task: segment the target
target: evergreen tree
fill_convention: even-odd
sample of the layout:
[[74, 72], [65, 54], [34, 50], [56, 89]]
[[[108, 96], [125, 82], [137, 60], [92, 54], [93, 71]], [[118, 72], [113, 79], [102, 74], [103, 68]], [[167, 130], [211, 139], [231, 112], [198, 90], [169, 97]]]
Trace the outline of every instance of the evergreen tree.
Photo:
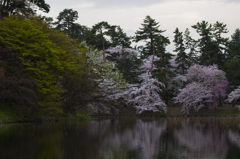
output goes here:
[[186, 55], [184, 43], [182, 32], [179, 32], [179, 30], [177, 27], [174, 32], [175, 34], [173, 42], [175, 43], [175, 48], [174, 52], [178, 53], [177, 54], [177, 56], [176, 60], [175, 60], [178, 65], [176, 69], [177, 69], [180, 74], [183, 75], [186, 73], [188, 60], [188, 56]]
[[233, 34], [232, 36], [231, 34], [231, 39], [229, 43], [228, 56], [229, 59], [238, 58], [240, 58], [240, 30], [238, 27]]
[[131, 38], [127, 36], [127, 35], [120, 26], [111, 26], [113, 27], [112, 31], [113, 30], [110, 35], [110, 40], [112, 48], [113, 47], [117, 46], [121, 46], [125, 48], [130, 48], [131, 46]]
[[157, 22], [149, 16], [146, 16], [145, 20], [144, 18], [144, 23], [142, 24], [142, 28], [138, 28], [141, 30], [139, 30], [134, 34], [136, 34], [135, 41], [137, 42], [141, 41], [145, 41], [145, 42], [149, 43], [149, 47], [148, 52], [146, 52], [144, 56], [147, 57], [154, 54], [153, 52], [154, 48], [154, 44], [156, 40], [156, 39], [160, 34], [164, 32], [164, 31], [159, 29], [160, 25], [158, 25], [159, 23]]
[[74, 39], [76, 39], [80, 42], [85, 41], [87, 37], [89, 29], [89, 28], [83, 25], [77, 24], [79, 23], [75, 23], [72, 25], [72, 29], [71, 32], [69, 36]]
[[142, 72], [141, 68], [139, 67], [142, 65], [143, 61], [137, 56], [139, 56], [139, 52], [133, 49], [129, 48], [124, 48], [121, 46], [117, 46], [115, 47], [111, 47], [106, 50], [107, 54], [107, 60], [115, 63], [116, 69], [118, 69], [126, 81], [131, 84], [135, 84], [140, 82], [138, 77]]
[[213, 31], [214, 31], [213, 35], [215, 42], [216, 47], [215, 50], [215, 57], [214, 55], [215, 64], [217, 64], [220, 69], [222, 69], [225, 61], [226, 51], [228, 44], [228, 40], [230, 39], [222, 37], [222, 34], [227, 33], [228, 33], [228, 31], [226, 27], [226, 24], [221, 23], [217, 21], [213, 26]]
[[57, 21], [52, 24], [56, 25], [56, 29], [63, 31], [63, 32], [69, 34], [67, 35], [71, 35], [74, 25], [74, 23], [78, 18], [78, 13], [77, 11], [73, 11], [73, 9], [65, 9], [61, 12], [60, 12], [57, 18]]
[[153, 72], [152, 74], [154, 78], [156, 78], [164, 84], [165, 86], [166, 87], [162, 88], [161, 96], [165, 101], [166, 104], [168, 104], [168, 102], [173, 96], [173, 92], [169, 91], [168, 87], [169, 83], [169, 78], [173, 78], [175, 77], [175, 73], [173, 72], [173, 68], [170, 61], [172, 58], [173, 54], [167, 52], [166, 47], [169, 43], [170, 45], [170, 40], [166, 37], [162, 36], [158, 36], [156, 39], [156, 48], [155, 46], [156, 52], [156, 57], [160, 59], [154, 62], [154, 64], [156, 68]]
[[[57, 29], [69, 35], [71, 38], [76, 39], [80, 42], [81, 42], [87, 39], [88, 34], [89, 30], [86, 26], [78, 24], [79, 23], [74, 23], [78, 18], [78, 12], [73, 10], [74, 9], [65, 9], [61, 12], [60, 12], [57, 18], [57, 21], [52, 24], [57, 27], [54, 28]], [[45, 20], [49, 20], [48, 18]]]
[[230, 91], [231, 91], [236, 88], [240, 85], [240, 30], [238, 29], [236, 29], [232, 36], [231, 34], [231, 39], [229, 42], [228, 54], [227, 59], [225, 62], [224, 67], [225, 72], [226, 70], [226, 75], [228, 79], [230, 86]]
[[1, 0], [0, 11], [0, 17], [5, 17], [11, 15], [15, 15], [19, 14], [26, 15], [32, 15], [36, 13], [36, 9], [35, 11], [31, 6], [32, 5], [36, 6], [41, 10], [47, 13], [50, 11], [50, 6], [44, 2], [46, 1], [44, 0]]
[[110, 46], [110, 44], [109, 40], [107, 40], [106, 36], [110, 36], [114, 31], [115, 27], [108, 24], [108, 22], [103, 21], [98, 23], [91, 27], [93, 28], [88, 32], [87, 42], [89, 46], [90, 45], [94, 46], [99, 49], [102, 49], [103, 53], [103, 61], [106, 61], [105, 50], [106, 48]]
[[198, 58], [196, 54], [197, 54], [196, 48], [197, 46], [197, 41], [196, 41], [190, 36], [190, 32], [188, 28], [187, 28], [184, 33], [184, 40], [185, 48], [189, 51], [187, 55], [188, 57], [188, 67], [192, 66], [193, 65], [198, 63]]
[[215, 64], [217, 63], [213, 63], [212, 59], [213, 59], [215, 48], [215, 46], [213, 42], [212, 35], [213, 28], [212, 25], [205, 21], [203, 21], [200, 23], [198, 22], [197, 24], [192, 26], [192, 28], [196, 29], [196, 32], [200, 35], [200, 39], [198, 41], [198, 46], [200, 55], [199, 58], [199, 63], [202, 65], [210, 65]]
[[210, 24], [207, 23], [209, 22], [203, 21], [200, 23], [198, 22], [197, 24], [192, 26], [199, 34], [201, 38], [198, 41], [198, 46], [200, 55], [199, 59], [199, 63], [203, 65], [211, 65], [216, 64], [221, 68], [223, 67], [225, 50], [227, 46], [227, 43], [228, 39], [226, 38], [221, 37], [222, 32], [223, 33], [227, 33], [226, 25], [217, 21], [214, 25]]

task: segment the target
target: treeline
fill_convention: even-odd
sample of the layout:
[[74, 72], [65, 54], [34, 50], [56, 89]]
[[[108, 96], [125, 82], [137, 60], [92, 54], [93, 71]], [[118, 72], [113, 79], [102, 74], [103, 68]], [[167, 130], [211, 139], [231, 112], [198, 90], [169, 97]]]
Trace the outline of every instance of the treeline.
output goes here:
[[[218, 22], [211, 24], [205, 21], [199, 22], [191, 27], [199, 34], [200, 39], [192, 39], [188, 28], [182, 33], [177, 27], [174, 33], [175, 54], [166, 51], [166, 46], [170, 44], [170, 40], [162, 34], [165, 30], [160, 29], [159, 23], [147, 15], [134, 37], [129, 37], [120, 26], [111, 25], [107, 22], [99, 22], [90, 28], [74, 22], [78, 19], [78, 12], [71, 9], [64, 9], [54, 22], [53, 18], [36, 15], [36, 11], [30, 6], [35, 6], [44, 11], [49, 13], [50, 6], [43, 0], [36, 1], [28, 0], [15, 1], [7, 0], [1, 1], [0, 38], [0, 99], [3, 104], [18, 109], [24, 113], [29, 114], [38, 111], [62, 112], [74, 114], [79, 107], [86, 107], [96, 111], [117, 112], [113, 105], [119, 101], [140, 106], [143, 102], [142, 98], [148, 98], [153, 94], [162, 98], [166, 103], [179, 95], [184, 87], [190, 82], [187, 78], [189, 69], [197, 64], [202, 67], [195, 67], [202, 71], [204, 77], [206, 70], [215, 70], [220, 69], [226, 72], [227, 80], [225, 78], [225, 73], [221, 73], [221, 79], [211, 85], [211, 90], [208, 82], [199, 81], [205, 84], [206, 88], [204, 91], [211, 94], [204, 95], [200, 104], [205, 101], [215, 102], [223, 99], [223, 96], [213, 95], [213, 88], [224, 79], [230, 84], [224, 90], [232, 91], [240, 85], [239, 57], [240, 53], [240, 30], [236, 29], [235, 33], [229, 38], [224, 38], [223, 34], [228, 32], [225, 24]], [[148, 89], [152, 89], [155, 81], [150, 78], [156, 79], [165, 85], [159, 84], [160, 91], [146, 91], [142, 93], [141, 89], [145, 89], [144, 85], [148, 86]], [[146, 100], [150, 104], [155, 102], [154, 106], [163, 106], [161, 98], [155, 97], [152, 101]], [[145, 45], [132, 48], [132, 41], [136, 42], [143, 41]], [[137, 95], [134, 90], [142, 97], [136, 99]], [[148, 92], [152, 92], [147, 96], [141, 96]], [[207, 81], [207, 78], [195, 77]], [[191, 77], [191, 82], [198, 81]], [[207, 96], [215, 97], [213, 101]], [[208, 78], [216, 78], [210, 74]], [[128, 101], [133, 95], [134, 100]], [[152, 110], [147, 108], [141, 110]]]

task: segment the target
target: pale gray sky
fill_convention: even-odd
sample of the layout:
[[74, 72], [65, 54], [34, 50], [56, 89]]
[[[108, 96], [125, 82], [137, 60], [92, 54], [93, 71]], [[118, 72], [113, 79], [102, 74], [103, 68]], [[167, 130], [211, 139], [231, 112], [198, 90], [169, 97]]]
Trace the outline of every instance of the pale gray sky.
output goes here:
[[212, 24], [218, 21], [228, 25], [227, 26], [229, 33], [225, 35], [228, 37], [233, 34], [236, 28], [240, 28], [240, 0], [66, 0], [45, 0], [51, 7], [50, 11], [46, 16], [56, 18], [61, 11], [66, 8], [78, 11], [79, 19], [75, 22], [90, 27], [98, 22], [105, 21], [112, 25], [119, 25], [129, 35], [133, 35], [141, 26], [145, 17], [149, 15], [159, 23], [161, 29], [167, 31], [162, 34], [170, 38], [171, 44], [168, 49], [171, 53], [174, 48], [173, 41], [174, 31], [177, 26], [182, 33], [187, 28], [189, 28], [193, 38], [197, 38], [197, 34], [191, 26], [203, 20], [205, 20]]

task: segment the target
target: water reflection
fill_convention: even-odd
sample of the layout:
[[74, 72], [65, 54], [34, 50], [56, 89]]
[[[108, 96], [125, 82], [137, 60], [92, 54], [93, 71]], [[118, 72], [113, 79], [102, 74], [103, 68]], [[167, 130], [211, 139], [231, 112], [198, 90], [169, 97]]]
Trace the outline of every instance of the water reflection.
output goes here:
[[7, 159], [17, 158], [20, 159], [71, 159], [78, 159], [82, 158], [87, 159], [162, 159], [166, 158], [171, 159], [200, 159], [204, 158], [209, 159], [240, 159], [240, 131], [239, 126], [240, 120], [236, 118], [232, 119], [221, 119], [203, 118], [199, 119], [193, 118], [169, 118], [171, 119], [158, 118], [154, 119], [150, 118], [113, 118], [111, 119], [97, 119], [86, 122], [52, 123], [40, 124], [29, 124], [9, 125], [0, 127], [0, 158]]
[[206, 130], [205, 130], [200, 126], [195, 124], [193, 125], [186, 122], [182, 124], [182, 128], [174, 132], [174, 136], [177, 140], [179, 145], [179, 147], [184, 147], [184, 150], [182, 150], [186, 157], [191, 159], [198, 158], [222, 159], [226, 158], [226, 154], [228, 150], [228, 149], [225, 137], [223, 132], [220, 131], [217, 126], [212, 127]]
[[125, 122], [119, 123], [119, 121], [111, 122], [108, 120], [103, 122], [101, 127], [93, 127], [94, 131], [91, 131], [93, 135], [98, 135], [99, 131], [101, 135], [103, 131], [109, 131], [108, 136], [103, 140], [102, 145], [99, 151], [101, 158], [107, 159], [118, 158], [126, 158], [129, 151], [131, 158], [135, 158], [135, 157], [139, 159], [144, 158], [142, 159], [152, 158], [156, 154], [154, 153], [160, 149], [159, 144], [160, 138], [162, 134], [166, 130], [167, 124], [166, 119], [164, 122], [152, 121], [143, 121], [139, 119], [136, 119], [134, 124], [130, 127], [125, 127]]

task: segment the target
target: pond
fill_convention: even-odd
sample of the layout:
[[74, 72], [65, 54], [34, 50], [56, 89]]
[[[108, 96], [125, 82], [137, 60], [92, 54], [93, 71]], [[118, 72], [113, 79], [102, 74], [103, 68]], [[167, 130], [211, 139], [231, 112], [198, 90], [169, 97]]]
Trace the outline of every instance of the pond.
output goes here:
[[226, 117], [220, 118], [206, 117], [184, 118], [159, 118], [147, 117], [143, 118], [127, 117], [116, 117], [114, 118], [98, 118], [83, 122], [65, 122], [53, 123], [31, 124], [13, 124], [0, 126], [0, 158], [3, 159], [166, 159], [240, 159], [240, 119], [237, 117]]

